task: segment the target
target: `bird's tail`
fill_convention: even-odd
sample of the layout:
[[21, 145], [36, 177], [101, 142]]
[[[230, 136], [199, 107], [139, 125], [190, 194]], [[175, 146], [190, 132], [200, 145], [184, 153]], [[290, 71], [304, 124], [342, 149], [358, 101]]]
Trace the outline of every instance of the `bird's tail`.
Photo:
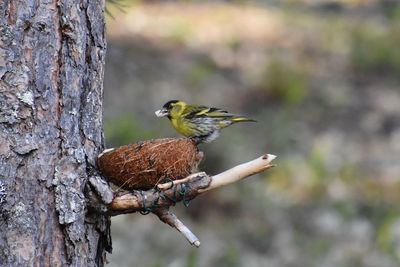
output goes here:
[[232, 121], [236, 123], [237, 122], [257, 122], [256, 120], [249, 118], [241, 116], [239, 117], [234, 117], [233, 116]]

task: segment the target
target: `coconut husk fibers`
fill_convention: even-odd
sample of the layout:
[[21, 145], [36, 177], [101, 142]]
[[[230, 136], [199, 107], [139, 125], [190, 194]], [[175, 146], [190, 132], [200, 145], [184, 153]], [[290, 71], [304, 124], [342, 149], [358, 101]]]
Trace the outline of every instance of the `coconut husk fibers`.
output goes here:
[[97, 164], [104, 177], [114, 184], [126, 190], [135, 190], [133, 189], [146, 190], [152, 188], [160, 183], [184, 178], [197, 170], [198, 165], [202, 159], [202, 154], [192, 140], [187, 138], [167, 138], [163, 139], [155, 139], [122, 146], [114, 149], [107, 150], [98, 157]]

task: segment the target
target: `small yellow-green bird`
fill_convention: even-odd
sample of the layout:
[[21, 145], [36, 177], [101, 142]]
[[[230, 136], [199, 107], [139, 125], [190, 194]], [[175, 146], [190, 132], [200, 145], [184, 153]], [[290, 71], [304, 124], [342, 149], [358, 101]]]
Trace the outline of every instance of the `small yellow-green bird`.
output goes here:
[[204, 142], [208, 143], [216, 139], [219, 135], [221, 129], [238, 122], [255, 122], [255, 120], [242, 116], [229, 113], [226, 111], [216, 108], [212, 108], [204, 106], [199, 106], [189, 105], [182, 101], [178, 100], [171, 100], [164, 104], [163, 108], [155, 112], [157, 117], [167, 117], [178, 132], [185, 136], [193, 139], [196, 143], [200, 143]]

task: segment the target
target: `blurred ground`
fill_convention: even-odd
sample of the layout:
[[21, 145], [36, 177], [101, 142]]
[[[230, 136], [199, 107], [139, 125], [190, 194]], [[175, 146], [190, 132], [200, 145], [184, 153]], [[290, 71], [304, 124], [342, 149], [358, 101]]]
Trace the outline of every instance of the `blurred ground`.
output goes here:
[[108, 18], [108, 49], [105, 84], [105, 129], [108, 148], [145, 139], [177, 135], [167, 121], [155, 118], [154, 111], [171, 99], [181, 99], [190, 103], [211, 105], [258, 119], [258, 124], [237, 125], [225, 130], [217, 141], [201, 146], [207, 155], [201, 170], [217, 173], [236, 164], [250, 160], [266, 152], [278, 155], [277, 169], [198, 198], [187, 208], [177, 207], [177, 213], [201, 239], [203, 245], [198, 249], [190, 247], [184, 238], [152, 216], [131, 215], [112, 218], [114, 253], [109, 256], [110, 266], [169, 266], [173, 267], [240, 266], [302, 267], [306, 266], [341, 267], [384, 267], [399, 266], [400, 262], [400, 106], [400, 6], [399, 1], [347, 0], [336, 1], [321, 0], [251, 1], [200, 3], [195, 1], [136, 3], [123, 8], [124, 14], [110, 7], [114, 19]]

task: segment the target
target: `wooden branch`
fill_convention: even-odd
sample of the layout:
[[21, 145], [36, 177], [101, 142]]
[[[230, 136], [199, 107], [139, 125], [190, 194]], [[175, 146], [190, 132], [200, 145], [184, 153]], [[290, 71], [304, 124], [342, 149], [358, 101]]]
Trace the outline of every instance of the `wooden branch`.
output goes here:
[[189, 241], [189, 243], [197, 247], [201, 246], [200, 245], [200, 242], [198, 238], [192, 233], [190, 229], [183, 224], [176, 216], [176, 215], [170, 212], [168, 208], [164, 208], [160, 209], [156, 209], [153, 213], [157, 215], [158, 216], [160, 220], [169, 225], [172, 227], [176, 228], [179, 232], [183, 234], [185, 238]]
[[253, 175], [264, 171], [270, 168], [276, 166], [270, 163], [277, 157], [275, 155], [267, 154], [263, 156], [249, 162], [241, 164], [226, 171], [212, 177], [212, 180], [209, 187], [199, 190], [199, 193], [201, 193], [227, 185], [236, 182]]
[[120, 192], [114, 194], [114, 198], [108, 206], [108, 213], [113, 216], [135, 212], [147, 213], [151, 212], [158, 216], [160, 220], [181, 232], [189, 242], [197, 247], [200, 246], [200, 240], [173, 214], [168, 210], [178, 202], [183, 201], [185, 205], [192, 199], [201, 194], [210, 190], [236, 182], [275, 166], [271, 163], [276, 157], [275, 155], [267, 154], [249, 162], [237, 166], [215, 176], [210, 176], [203, 172], [190, 175], [183, 179], [158, 185], [156, 188], [146, 191], [134, 190], [130, 192]]
[[168, 208], [175, 205], [176, 203], [181, 201], [188, 202], [199, 194], [199, 190], [208, 187], [211, 182], [211, 177], [202, 172], [195, 175], [190, 175], [190, 181], [183, 183], [178, 182], [177, 184], [173, 183], [168, 183], [168, 188], [161, 190], [157, 188], [145, 191], [134, 190], [130, 192], [122, 192], [116, 193], [112, 202], [108, 206], [109, 213], [113, 216], [129, 213], [138, 212], [146, 212], [155, 210], [158, 208]]

